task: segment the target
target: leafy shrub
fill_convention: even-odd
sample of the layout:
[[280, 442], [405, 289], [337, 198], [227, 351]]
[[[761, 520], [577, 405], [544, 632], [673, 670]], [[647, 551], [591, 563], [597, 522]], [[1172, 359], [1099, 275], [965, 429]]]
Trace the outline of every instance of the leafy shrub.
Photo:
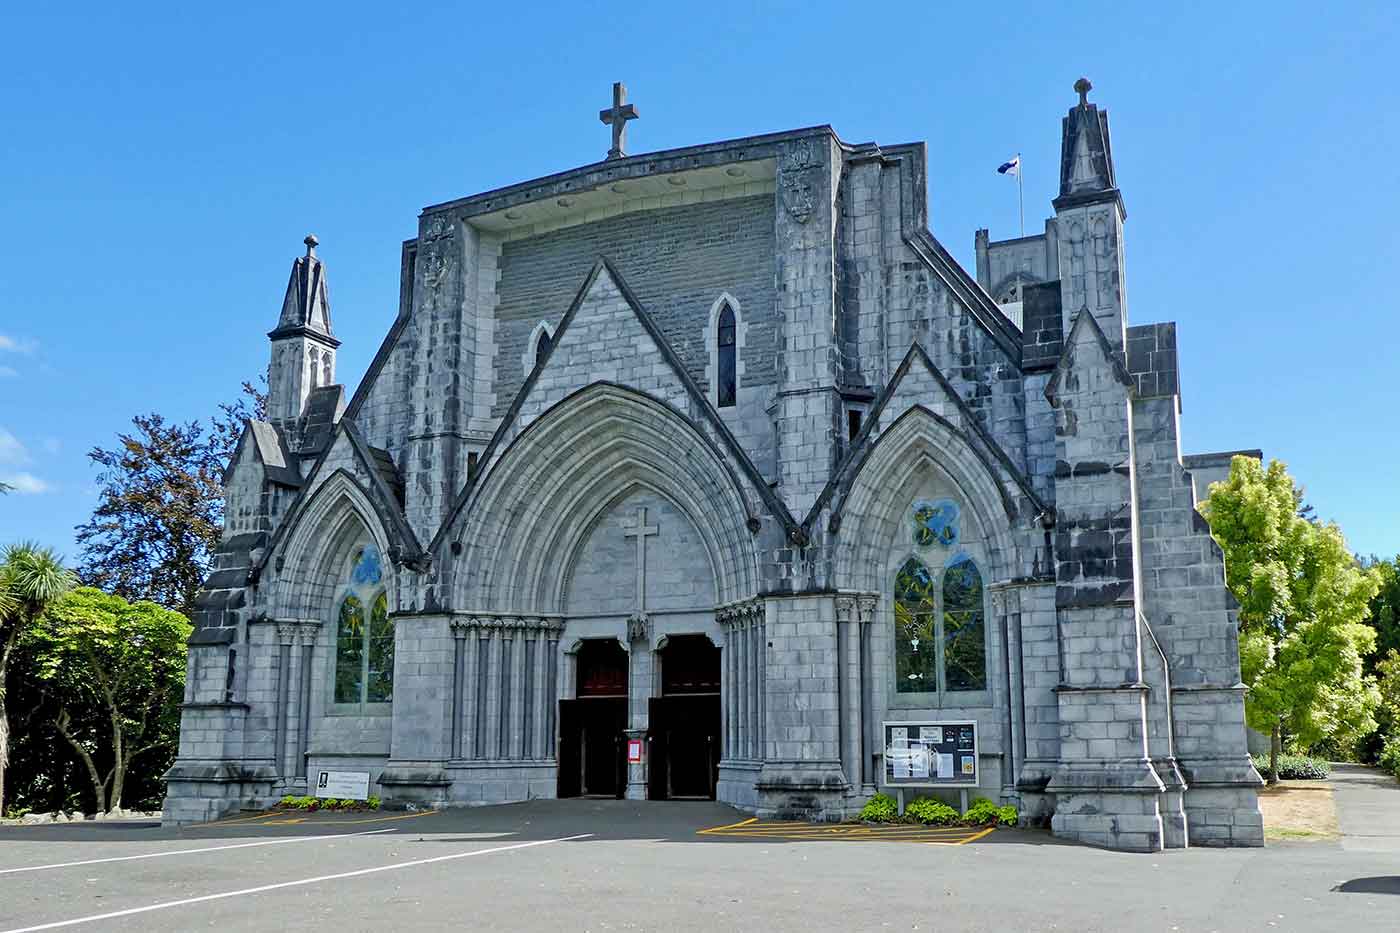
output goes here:
[[1000, 806], [985, 797], [979, 797], [974, 799], [968, 810], [963, 816], [963, 821], [970, 825], [1016, 825], [1018, 818], [1018, 812], [1014, 806], [1010, 805]]
[[888, 795], [883, 793], [877, 793], [868, 801], [859, 813], [858, 819], [867, 822], [896, 822], [899, 818], [897, 802]]
[[368, 808], [372, 810], [379, 810], [382, 802], [378, 796], [369, 796], [366, 801]]
[[[1326, 780], [1330, 774], [1330, 765], [1326, 760], [1303, 755], [1284, 754], [1279, 756], [1278, 763], [1279, 779], [1284, 780]], [[1266, 777], [1269, 767], [1269, 755], [1255, 755], [1252, 759], [1258, 771]]]
[[1378, 759], [1378, 763], [1381, 768], [1400, 779], [1400, 735], [1389, 736], [1385, 741]]
[[960, 817], [958, 811], [954, 808], [933, 798], [927, 797], [920, 797], [907, 804], [905, 811], [906, 818], [920, 823], [932, 825], [951, 825], [957, 823]]

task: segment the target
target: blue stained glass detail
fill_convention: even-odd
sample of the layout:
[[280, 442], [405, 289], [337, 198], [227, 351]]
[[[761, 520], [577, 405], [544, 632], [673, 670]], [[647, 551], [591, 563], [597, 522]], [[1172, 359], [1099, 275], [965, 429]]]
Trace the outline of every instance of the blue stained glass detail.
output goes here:
[[960, 509], [956, 502], [948, 499], [931, 501], [920, 501], [913, 503], [912, 516], [914, 527], [914, 543], [921, 547], [928, 547], [936, 543], [949, 548], [960, 540]]
[[380, 555], [375, 545], [371, 544], [362, 548], [357, 556], [354, 568], [352, 572], [352, 582], [357, 585], [370, 585], [379, 583], [382, 577], [382, 569]]

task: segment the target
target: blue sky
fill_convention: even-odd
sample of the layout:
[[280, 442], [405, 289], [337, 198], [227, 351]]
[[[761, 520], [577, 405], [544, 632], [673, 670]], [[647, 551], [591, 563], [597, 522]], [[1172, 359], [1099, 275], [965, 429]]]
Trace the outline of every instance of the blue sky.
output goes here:
[[993, 171], [1011, 153], [1023, 152], [1028, 229], [1038, 229], [1056, 191], [1060, 122], [1081, 73], [1095, 83], [1091, 98], [1110, 110], [1118, 176], [1128, 211], [1126, 252], [1130, 319], [1179, 321], [1186, 453], [1255, 446], [1288, 462], [1322, 517], [1337, 519], [1359, 552], [1400, 552], [1395, 311], [1400, 110], [1391, 76], [1400, 17], [1382, 4], [809, 4], [763, 6], [716, 3], [650, 10], [578, 4], [435, 7], [424, 4], [27, 4], [6, 12], [0, 63], [0, 475], [22, 491], [0, 499], [0, 541], [31, 536], [73, 553], [72, 528], [92, 510], [94, 473], [83, 455], [94, 445], [110, 445], [136, 412], [203, 418], [264, 369], [290, 261], [313, 230], [328, 266], [341, 381], [356, 385], [396, 311], [399, 250], [422, 206], [601, 159], [610, 141], [596, 115], [622, 79], [643, 117], [628, 127], [634, 153], [829, 122], [847, 142], [928, 140], [932, 231], [970, 269], [974, 229], [1017, 235], [1016, 184]]

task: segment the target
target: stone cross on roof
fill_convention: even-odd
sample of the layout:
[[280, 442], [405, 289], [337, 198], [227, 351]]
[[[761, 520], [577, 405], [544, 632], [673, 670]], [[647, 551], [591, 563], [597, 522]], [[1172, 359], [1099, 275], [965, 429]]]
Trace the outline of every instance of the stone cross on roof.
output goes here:
[[606, 159], [617, 159], [625, 156], [625, 126], [627, 121], [640, 118], [635, 106], [626, 103], [626, 87], [619, 81], [613, 85], [613, 103], [611, 107], [600, 111], [600, 121], [605, 124], [610, 124], [612, 129], [612, 145]]

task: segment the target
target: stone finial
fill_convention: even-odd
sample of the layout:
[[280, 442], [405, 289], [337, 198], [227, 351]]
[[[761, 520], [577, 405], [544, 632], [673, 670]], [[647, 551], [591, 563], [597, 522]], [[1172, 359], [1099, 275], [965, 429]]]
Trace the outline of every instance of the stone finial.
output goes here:
[[319, 243], [318, 238], [313, 234], [308, 234], [303, 241], [307, 248], [307, 257], [315, 257], [315, 250]]
[[1079, 107], [1088, 107], [1087, 93], [1094, 87], [1086, 77], [1081, 77], [1074, 83], [1073, 88], [1080, 98]]

